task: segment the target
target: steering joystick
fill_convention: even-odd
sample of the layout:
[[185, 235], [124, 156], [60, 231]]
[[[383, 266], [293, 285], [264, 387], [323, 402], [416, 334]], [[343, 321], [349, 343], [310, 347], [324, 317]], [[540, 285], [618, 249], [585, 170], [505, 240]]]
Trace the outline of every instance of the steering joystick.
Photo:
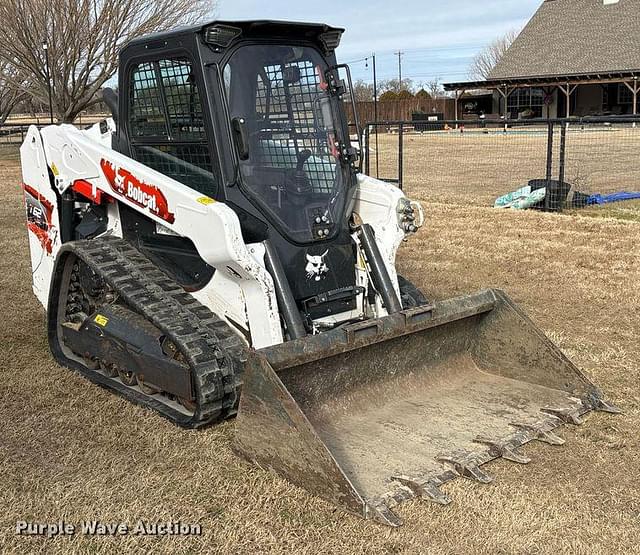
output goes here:
[[306, 198], [312, 191], [312, 185], [303, 167], [312, 155], [312, 153], [309, 149], [305, 149], [297, 154], [297, 162], [296, 169], [288, 175], [286, 186], [287, 192], [291, 194], [291, 200], [296, 204], [302, 205], [306, 202]]

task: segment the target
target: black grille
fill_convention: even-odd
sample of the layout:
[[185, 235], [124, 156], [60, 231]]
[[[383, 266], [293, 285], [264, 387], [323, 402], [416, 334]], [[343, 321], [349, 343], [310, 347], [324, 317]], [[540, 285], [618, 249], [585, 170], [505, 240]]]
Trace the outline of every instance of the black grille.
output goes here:
[[313, 187], [314, 193], [331, 193], [334, 187], [336, 168], [336, 160], [329, 150], [328, 141], [333, 140], [323, 123], [318, 98], [322, 82], [313, 63], [309, 61], [299, 61], [294, 63], [266, 66], [258, 79], [256, 98], [256, 111], [263, 119], [259, 148], [259, 161], [260, 165], [282, 168], [295, 168], [306, 150], [311, 154], [303, 167]]
[[186, 139], [191, 140], [204, 138], [205, 134], [202, 107], [191, 64], [187, 61], [173, 60], [160, 60], [159, 66], [164, 92], [171, 135], [174, 140]]
[[173, 144], [169, 145], [145, 146], [140, 145], [135, 147], [135, 158], [144, 164], [208, 196], [215, 197], [217, 193], [216, 181], [211, 170], [211, 160], [208, 146], [200, 144]]
[[139, 64], [133, 72], [130, 97], [131, 129], [133, 136], [141, 137], [146, 136], [167, 137], [166, 121], [161, 98], [156, 71], [153, 62]]
[[133, 70], [130, 102], [131, 122], [131, 135], [134, 140], [133, 155], [140, 162], [204, 194], [215, 197], [218, 190], [218, 181], [213, 173], [210, 150], [205, 131], [202, 104], [191, 63], [183, 59], [166, 59], [140, 64]]

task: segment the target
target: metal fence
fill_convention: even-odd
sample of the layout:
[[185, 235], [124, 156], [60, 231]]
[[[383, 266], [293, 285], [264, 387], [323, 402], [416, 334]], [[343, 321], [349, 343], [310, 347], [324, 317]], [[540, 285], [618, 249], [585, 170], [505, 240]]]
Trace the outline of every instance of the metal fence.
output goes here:
[[[12, 115], [11, 120], [0, 124], [0, 146], [5, 145], [9, 145], [20, 146], [22, 143], [30, 126], [35, 125], [40, 128], [49, 125], [49, 114], [44, 115], [40, 114], [35, 116], [19, 115]], [[86, 128], [110, 116], [98, 112], [96, 113], [84, 113], [79, 115], [73, 125], [79, 128]]]
[[[363, 172], [394, 183], [406, 189], [409, 195], [426, 201], [491, 206], [502, 196], [530, 185], [534, 190], [545, 189], [544, 199], [537, 203], [534, 208], [559, 211], [569, 208], [578, 208], [612, 194], [640, 192], [640, 117], [560, 120], [495, 120], [418, 122], [398, 121], [373, 122], [363, 126]], [[0, 124], [0, 150], [17, 150], [24, 140], [29, 125], [22, 123]]]
[[[22, 144], [30, 126], [35, 125], [40, 128], [49, 125], [48, 115], [47, 118], [39, 118], [35, 120], [20, 122], [13, 121], [0, 124], [0, 157], [10, 159], [18, 158], [19, 153], [19, 149]], [[86, 128], [105, 118], [98, 115], [89, 115], [77, 120], [73, 125], [79, 128]]]
[[414, 197], [430, 201], [492, 206], [500, 197], [528, 186], [545, 197], [532, 207], [552, 211], [581, 207], [597, 202], [598, 198], [621, 192], [640, 192], [640, 118], [587, 118], [566, 120], [514, 120], [444, 121], [419, 123], [403, 121], [369, 123], [363, 127], [363, 172], [396, 183]]
[[0, 145], [12, 145], [19, 146], [23, 142], [30, 125], [9, 123], [5, 123], [0, 125]]

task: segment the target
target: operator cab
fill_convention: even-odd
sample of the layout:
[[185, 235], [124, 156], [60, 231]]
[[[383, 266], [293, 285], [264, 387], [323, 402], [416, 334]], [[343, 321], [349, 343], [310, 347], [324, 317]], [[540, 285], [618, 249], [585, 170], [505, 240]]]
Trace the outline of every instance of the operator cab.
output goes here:
[[[119, 120], [113, 148], [212, 198], [227, 203], [238, 215], [245, 244], [268, 241], [283, 271], [297, 305], [306, 321], [354, 310], [362, 288], [356, 286], [356, 250], [349, 225], [356, 183], [358, 151], [351, 145], [344, 105], [345, 87], [338, 73], [343, 66], [336, 65], [335, 52], [343, 30], [322, 25], [261, 21], [247, 22], [219, 22], [133, 40], [121, 52], [120, 95], [116, 112]], [[187, 239], [159, 234], [152, 223], [139, 221], [138, 213], [124, 213], [123, 227], [146, 253], [191, 291], [204, 286], [213, 275]]]

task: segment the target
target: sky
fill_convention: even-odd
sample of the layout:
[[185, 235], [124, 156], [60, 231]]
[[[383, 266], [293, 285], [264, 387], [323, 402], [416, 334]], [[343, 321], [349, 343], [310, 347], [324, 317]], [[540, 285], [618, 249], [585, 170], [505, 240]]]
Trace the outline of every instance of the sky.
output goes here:
[[542, 0], [386, 0], [321, 0], [305, 1], [277, 0], [219, 0], [217, 12], [220, 19], [273, 19], [320, 22], [346, 28], [338, 54], [338, 61], [350, 63], [354, 80], [361, 79], [371, 83], [373, 78], [371, 59], [368, 63], [363, 59], [375, 52], [378, 80], [396, 79], [398, 75], [398, 51], [402, 51], [402, 78], [411, 78], [416, 86], [438, 78], [442, 82], [468, 81], [468, 69], [474, 55], [494, 39], [513, 29], [520, 30], [536, 11]]

